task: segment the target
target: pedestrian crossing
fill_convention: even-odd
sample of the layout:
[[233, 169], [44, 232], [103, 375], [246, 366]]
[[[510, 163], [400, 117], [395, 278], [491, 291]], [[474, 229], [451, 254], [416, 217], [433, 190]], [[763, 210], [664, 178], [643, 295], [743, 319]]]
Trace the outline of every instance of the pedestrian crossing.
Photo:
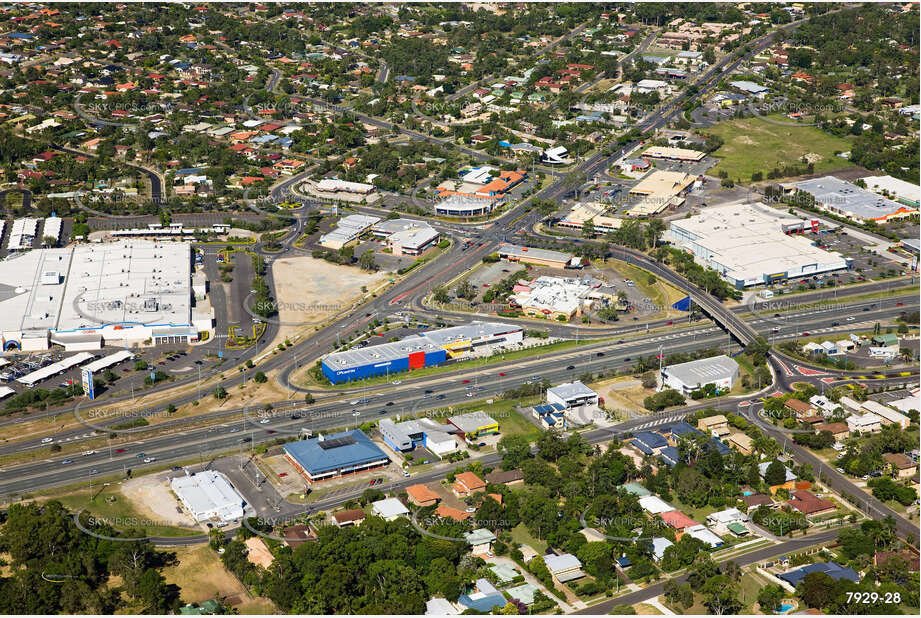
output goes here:
[[686, 414], [678, 414], [662, 418], [658, 418], [655, 420], [635, 427], [634, 430], [640, 430], [658, 426], [683, 420], [686, 416]]

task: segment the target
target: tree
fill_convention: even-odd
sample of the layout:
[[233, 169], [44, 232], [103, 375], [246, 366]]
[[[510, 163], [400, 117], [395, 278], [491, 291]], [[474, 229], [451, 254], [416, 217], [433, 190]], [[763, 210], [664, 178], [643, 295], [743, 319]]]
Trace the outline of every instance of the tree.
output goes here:
[[779, 607], [784, 597], [784, 590], [778, 585], [771, 584], [764, 587], [758, 592], [757, 600], [763, 613], [773, 612]]
[[223, 387], [219, 386], [213, 390], [213, 394], [216, 399], [225, 399], [228, 395], [227, 391]]
[[765, 482], [770, 486], [783, 485], [786, 481], [786, 468], [780, 461], [775, 459], [768, 466], [764, 475]]
[[585, 238], [594, 238], [595, 234], [595, 227], [593, 222], [590, 218], [589, 220], [584, 221], [582, 228], [582, 236]]
[[374, 253], [372, 250], [368, 250], [359, 257], [358, 263], [359, 267], [363, 270], [370, 271], [374, 271], [378, 269], [375, 259]]
[[447, 291], [443, 287], [439, 287], [433, 290], [433, 299], [436, 303], [443, 304], [450, 302], [450, 297]]
[[524, 435], [517, 434], [503, 436], [497, 443], [497, 450], [502, 458], [502, 468], [508, 470], [520, 467], [523, 462], [530, 458], [530, 444], [528, 440]]
[[260, 371], [255, 374], [253, 378], [254, 382], [259, 383], [263, 383], [267, 382], [267, 378], [264, 372]]
[[797, 590], [801, 597], [808, 607], [822, 609], [835, 600], [835, 580], [825, 573], [819, 572], [815, 572], [806, 574], [799, 584]]
[[654, 248], [657, 246], [662, 234], [666, 228], [665, 222], [661, 219], [657, 218], [653, 218], [648, 221], [646, 228], [646, 232], [647, 242], [650, 247]]

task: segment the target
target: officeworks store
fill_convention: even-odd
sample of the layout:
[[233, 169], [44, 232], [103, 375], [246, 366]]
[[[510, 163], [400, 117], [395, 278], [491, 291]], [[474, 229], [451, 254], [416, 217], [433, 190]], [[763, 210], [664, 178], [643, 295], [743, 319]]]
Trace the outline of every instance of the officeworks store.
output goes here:
[[465, 325], [434, 330], [403, 338], [399, 341], [331, 353], [322, 359], [321, 368], [324, 375], [334, 384], [381, 375], [388, 375], [437, 365], [449, 359], [464, 358], [486, 346], [490, 349], [511, 349], [521, 344], [523, 333], [520, 327], [501, 323], [475, 321]]

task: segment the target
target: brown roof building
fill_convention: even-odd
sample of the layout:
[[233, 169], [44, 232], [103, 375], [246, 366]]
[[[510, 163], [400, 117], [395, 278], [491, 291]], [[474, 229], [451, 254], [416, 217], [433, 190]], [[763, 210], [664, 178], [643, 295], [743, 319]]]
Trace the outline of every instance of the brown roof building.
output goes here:
[[453, 519], [457, 521], [463, 521], [466, 519], [471, 517], [471, 514], [465, 512], [455, 508], [443, 504], [439, 505], [435, 511], [436, 516]]
[[741, 500], [750, 508], [756, 508], [760, 506], [766, 506], [773, 507], [777, 505], [768, 494], [758, 493], [741, 497]]
[[351, 509], [332, 514], [332, 518], [334, 522], [338, 527], [342, 527], [361, 524], [366, 517], [366, 513], [360, 509]]
[[523, 476], [521, 470], [517, 469], [511, 470], [498, 470], [491, 473], [486, 476], [486, 482], [501, 485], [511, 485], [517, 483], [523, 483]]
[[802, 490], [798, 490], [791, 493], [791, 499], [787, 502], [792, 508], [809, 517], [834, 512], [836, 508], [833, 502], [819, 498], [810, 492]]
[[884, 565], [886, 561], [893, 557], [901, 557], [907, 563], [909, 571], [914, 572], [919, 572], [919, 556], [909, 551], [904, 551], [902, 552], [876, 552], [874, 556], [874, 566]]
[[815, 429], [817, 433], [821, 433], [823, 431], [827, 431], [831, 432], [836, 441], [846, 439], [850, 432], [849, 426], [844, 422], [835, 422], [833, 423], [824, 423], [816, 425]]
[[918, 465], [911, 460], [912, 459], [903, 453], [887, 453], [882, 456], [885, 461], [890, 464], [891, 468], [898, 478], [908, 478], [914, 475], [918, 470]]
[[790, 398], [784, 404], [786, 408], [792, 411], [799, 417], [810, 416], [814, 410], [809, 404], [794, 398]]
[[284, 530], [283, 535], [287, 544], [293, 549], [308, 541], [313, 541], [317, 538], [316, 534], [311, 527], [305, 524], [298, 524], [289, 527]]

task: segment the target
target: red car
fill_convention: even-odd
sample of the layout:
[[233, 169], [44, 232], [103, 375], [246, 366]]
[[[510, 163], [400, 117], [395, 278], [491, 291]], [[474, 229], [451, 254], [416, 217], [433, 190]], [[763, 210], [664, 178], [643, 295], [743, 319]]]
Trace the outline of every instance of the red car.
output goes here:
[[461, 381], [463, 382], [461, 383], [465, 384], [469, 384], [470, 382], [471, 381], [466, 379]]
[[902, 302], [898, 302], [897, 301], [896, 306], [902, 306], [905, 304]]
[[506, 373], [502, 372], [501, 371], [498, 375], [501, 377], [505, 377], [506, 375]]
[[116, 448], [115, 453], [122, 453], [126, 452], [126, 449], [117, 449]]
[[278, 474], [279, 477], [282, 478], [287, 476], [287, 473], [285, 472], [283, 472]]
[[804, 332], [803, 331], [802, 336], [808, 336], [811, 334], [808, 332]]
[[667, 321], [667, 325], [673, 325], [673, 321], [669, 320], [671, 321]]

